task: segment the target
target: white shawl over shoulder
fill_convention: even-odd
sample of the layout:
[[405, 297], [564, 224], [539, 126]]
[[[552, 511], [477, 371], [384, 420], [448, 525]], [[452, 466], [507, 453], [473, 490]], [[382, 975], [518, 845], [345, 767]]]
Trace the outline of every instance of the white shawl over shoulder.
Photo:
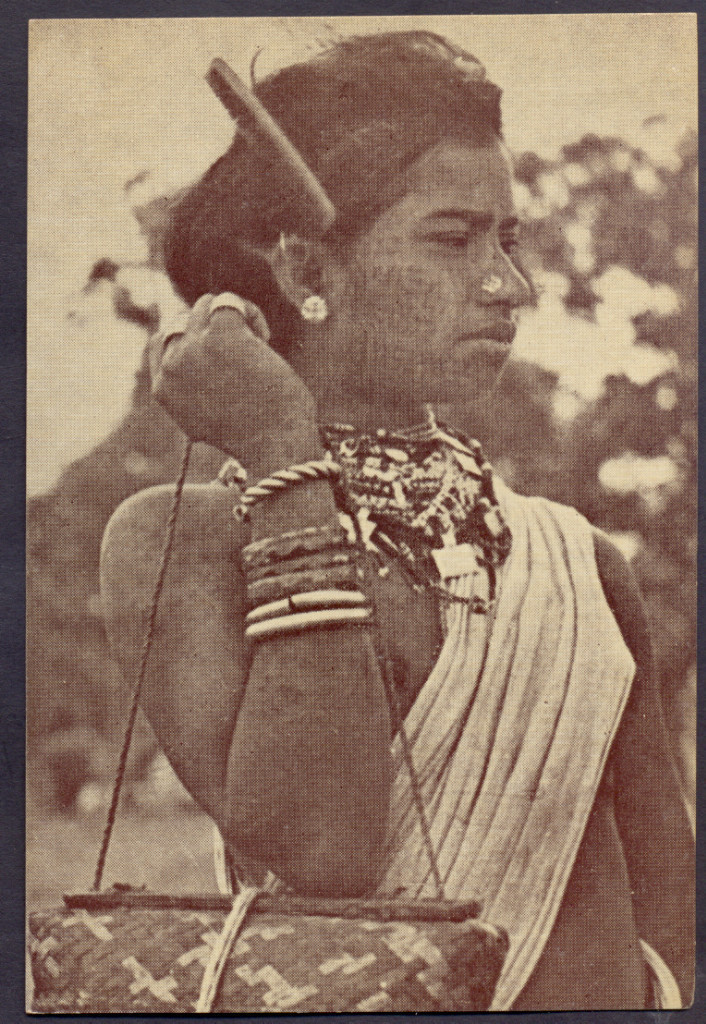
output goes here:
[[[500, 574], [498, 597], [492, 622], [459, 603], [448, 606], [445, 640], [437, 663], [406, 718], [406, 728], [446, 899], [481, 899], [486, 921], [506, 928], [511, 945], [491, 1009], [509, 1010], [532, 973], [553, 926], [633, 679], [634, 663], [605, 598], [598, 576], [591, 525], [575, 511], [545, 500], [523, 498], [498, 485], [498, 498], [513, 535], [512, 550]], [[379, 893], [404, 893], [421, 897], [437, 895], [399, 739], [393, 745], [396, 769], [387, 850], [387, 869]], [[473, 592], [473, 577], [462, 577], [454, 586]]]

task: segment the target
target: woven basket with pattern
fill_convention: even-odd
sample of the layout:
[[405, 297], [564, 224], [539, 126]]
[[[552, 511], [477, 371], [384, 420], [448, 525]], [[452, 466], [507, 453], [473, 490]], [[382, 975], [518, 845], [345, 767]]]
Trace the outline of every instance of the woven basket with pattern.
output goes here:
[[[475, 920], [378, 920], [364, 908], [348, 908], [347, 917], [284, 913], [265, 908], [252, 908], [228, 960], [213, 1011], [242, 1013], [372, 1011], [482, 1011], [487, 1009], [508, 947], [505, 936]], [[30, 952], [34, 988], [33, 1011], [40, 1013], [193, 1013], [210, 953], [226, 918], [226, 910], [116, 907], [94, 909], [73, 908], [37, 913], [30, 916]]]

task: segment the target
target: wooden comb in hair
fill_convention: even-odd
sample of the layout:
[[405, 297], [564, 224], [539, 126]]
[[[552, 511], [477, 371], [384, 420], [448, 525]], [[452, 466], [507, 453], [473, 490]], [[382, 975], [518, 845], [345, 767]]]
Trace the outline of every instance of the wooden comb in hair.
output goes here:
[[206, 76], [208, 83], [231, 115], [262, 145], [275, 155], [282, 168], [297, 187], [296, 192], [302, 196], [297, 212], [298, 229], [303, 236], [321, 236], [330, 228], [336, 218], [336, 210], [321, 184], [292, 143], [260, 102], [224, 60], [215, 57]]

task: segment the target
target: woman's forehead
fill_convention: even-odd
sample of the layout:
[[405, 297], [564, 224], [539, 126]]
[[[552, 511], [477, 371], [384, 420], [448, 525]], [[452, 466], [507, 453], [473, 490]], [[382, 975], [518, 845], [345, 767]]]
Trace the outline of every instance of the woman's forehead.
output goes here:
[[441, 143], [425, 153], [413, 163], [406, 173], [407, 190], [402, 203], [406, 206], [435, 207], [441, 203], [445, 207], [450, 201], [452, 209], [458, 205], [496, 209], [501, 206], [511, 209], [513, 205], [509, 159], [500, 141], [481, 146], [474, 146], [467, 143], [450, 141]]

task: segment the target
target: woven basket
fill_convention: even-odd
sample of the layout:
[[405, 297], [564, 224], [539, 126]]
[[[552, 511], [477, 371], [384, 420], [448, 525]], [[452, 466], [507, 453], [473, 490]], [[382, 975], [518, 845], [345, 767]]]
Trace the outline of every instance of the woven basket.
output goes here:
[[[388, 920], [371, 912], [369, 905], [348, 904], [345, 917], [279, 912], [273, 899], [252, 908], [226, 966], [213, 1012], [262, 1013], [283, 1012], [399, 1011], [482, 1011], [488, 1008], [507, 949], [507, 937], [475, 920]], [[119, 906], [87, 909], [83, 907], [36, 913], [30, 916], [30, 952], [34, 988], [33, 1011], [40, 1013], [194, 1013], [205, 968], [226, 916], [226, 909], [185, 909], [181, 906], [155, 909]]]

